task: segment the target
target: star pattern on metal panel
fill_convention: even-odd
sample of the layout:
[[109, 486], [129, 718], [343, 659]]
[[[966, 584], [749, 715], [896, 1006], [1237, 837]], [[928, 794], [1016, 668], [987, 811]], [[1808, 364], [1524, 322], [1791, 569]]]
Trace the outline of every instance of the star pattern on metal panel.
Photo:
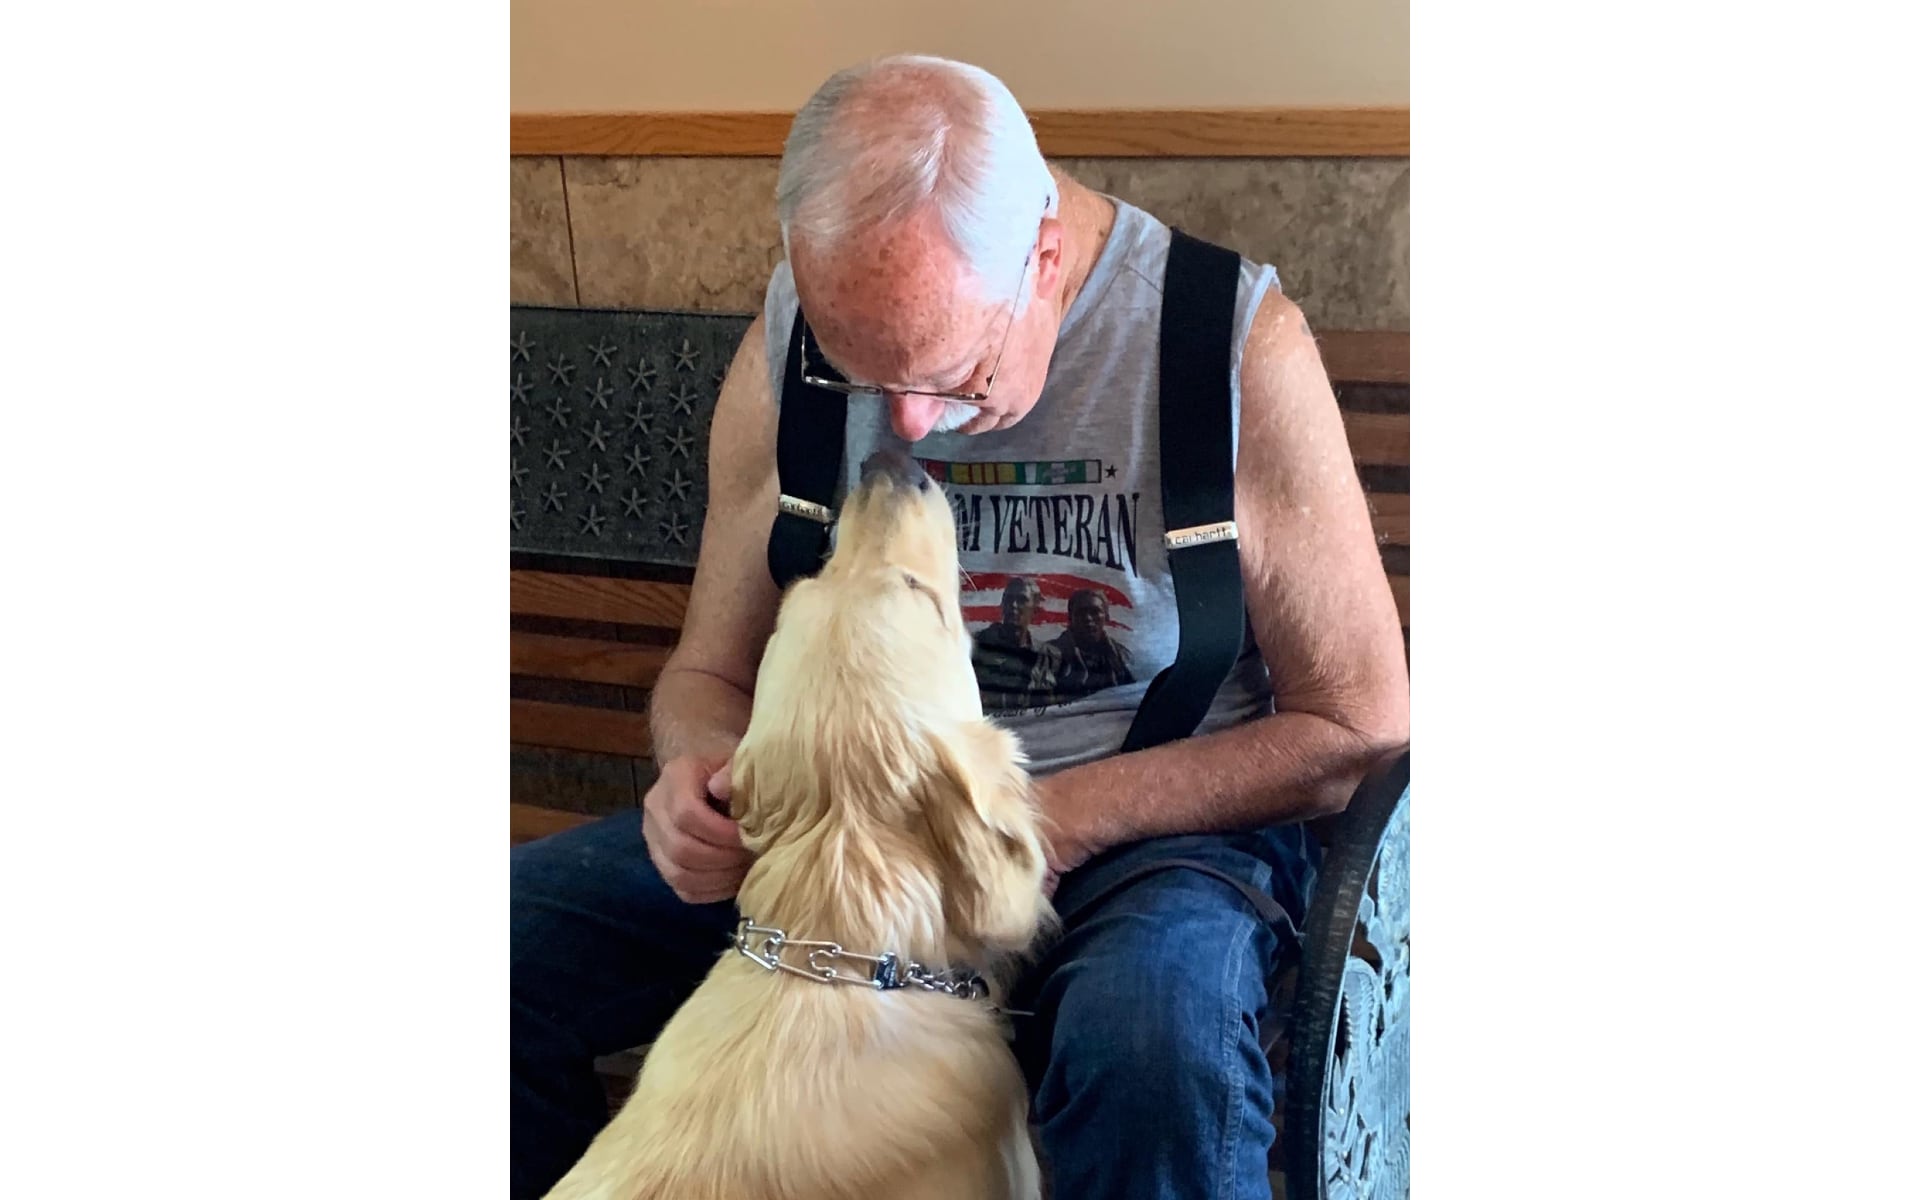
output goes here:
[[510, 469], [512, 546], [516, 552], [604, 557], [643, 563], [690, 565], [703, 515], [707, 484], [705, 448], [717, 395], [724, 388], [731, 347], [744, 336], [752, 318], [671, 312], [574, 310], [515, 305], [510, 333]]

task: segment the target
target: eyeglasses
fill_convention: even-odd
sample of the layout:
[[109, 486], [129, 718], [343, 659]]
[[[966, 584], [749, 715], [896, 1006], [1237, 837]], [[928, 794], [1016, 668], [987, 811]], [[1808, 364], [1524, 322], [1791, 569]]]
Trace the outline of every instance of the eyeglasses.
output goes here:
[[984, 390], [977, 392], [958, 392], [912, 389], [891, 389], [862, 384], [853, 384], [836, 374], [824, 375], [815, 370], [815, 362], [824, 363], [824, 356], [819, 353], [810, 325], [801, 313], [802, 334], [800, 352], [801, 377], [804, 383], [849, 395], [876, 396], [893, 394], [919, 396], [977, 406], [988, 399], [1010, 339], [1014, 316], [1019, 310], [1034, 247], [1030, 246], [1022, 267], [1019, 284], [1007, 323], [1000, 350], [988, 375]]

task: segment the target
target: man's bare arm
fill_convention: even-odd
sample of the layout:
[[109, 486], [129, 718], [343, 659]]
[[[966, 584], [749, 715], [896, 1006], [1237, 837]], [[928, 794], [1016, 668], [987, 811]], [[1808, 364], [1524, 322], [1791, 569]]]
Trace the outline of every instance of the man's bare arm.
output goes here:
[[775, 414], [765, 348], [764, 316], [751, 323], [729, 368], [714, 412], [708, 452], [709, 474], [708, 504], [695, 578], [680, 641], [661, 672], [651, 695], [650, 716], [655, 760], [664, 763], [683, 756], [725, 761], [746, 730], [759, 658], [773, 627], [779, 596], [767, 566], [766, 549], [778, 497]]
[[1056, 867], [1066, 869], [1104, 848], [1144, 837], [1253, 828], [1340, 811], [1372, 759], [1408, 738], [1407, 670], [1397, 614], [1332, 389], [1305, 320], [1291, 300], [1271, 292], [1259, 310], [1243, 356], [1241, 428], [1235, 499], [1249, 617], [1276, 688], [1276, 714], [1234, 728], [1066, 770], [1041, 782], [1041, 801], [1056, 826]]

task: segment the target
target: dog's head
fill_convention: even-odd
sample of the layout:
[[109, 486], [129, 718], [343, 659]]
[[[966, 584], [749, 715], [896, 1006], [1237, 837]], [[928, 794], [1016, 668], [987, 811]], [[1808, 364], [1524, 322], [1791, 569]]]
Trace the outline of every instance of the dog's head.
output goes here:
[[1039, 891], [1046, 864], [1018, 740], [983, 717], [961, 602], [954, 519], [942, 490], [906, 455], [885, 452], [869, 459], [843, 508], [831, 557], [820, 573], [789, 588], [760, 666], [750, 726], [733, 759], [733, 807], [749, 848], [760, 853], [810, 837], [832, 839], [843, 889], [902, 882], [880, 877], [903, 870], [937, 885], [949, 933], [966, 941], [1001, 946], [1025, 945], [1043, 914]]

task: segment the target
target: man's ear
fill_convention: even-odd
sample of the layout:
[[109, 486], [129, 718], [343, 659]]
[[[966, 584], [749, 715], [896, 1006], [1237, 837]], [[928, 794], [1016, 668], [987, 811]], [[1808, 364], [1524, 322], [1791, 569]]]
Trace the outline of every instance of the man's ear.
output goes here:
[[1036, 934], [1040, 920], [1046, 859], [1023, 755], [1014, 736], [983, 720], [968, 723], [952, 736], [936, 739], [937, 769], [923, 807], [942, 873], [949, 925], [957, 935], [1006, 949], [1023, 950]]
[[1064, 276], [1065, 225], [1056, 215], [1042, 218], [1036, 239], [1035, 294], [1038, 298], [1051, 298], [1057, 294]]

